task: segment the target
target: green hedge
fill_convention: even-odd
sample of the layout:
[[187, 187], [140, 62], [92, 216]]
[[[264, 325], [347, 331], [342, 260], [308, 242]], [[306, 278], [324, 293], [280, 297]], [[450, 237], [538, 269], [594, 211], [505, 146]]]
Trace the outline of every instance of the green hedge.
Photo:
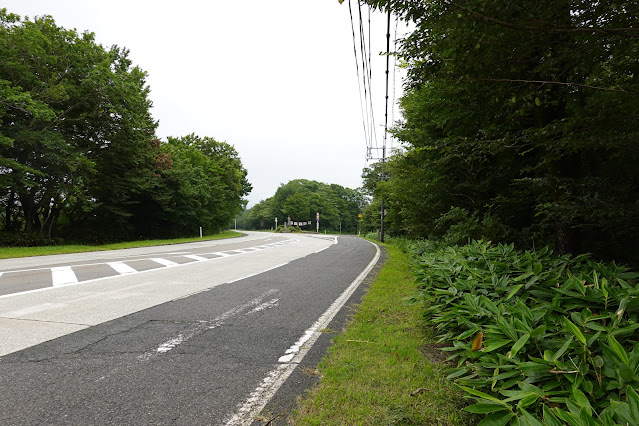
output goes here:
[[465, 410], [485, 415], [481, 425], [527, 424], [534, 425], [598, 425], [639, 424], [639, 397], [635, 391], [639, 386], [639, 301], [638, 274], [614, 263], [606, 264], [593, 262], [585, 255], [574, 257], [554, 255], [548, 248], [523, 252], [515, 250], [513, 245], [493, 245], [488, 242], [477, 241], [465, 246], [426, 250], [432, 247], [428, 242], [416, 243], [413, 248], [419, 291], [413, 299], [426, 303], [425, 322], [436, 329], [440, 341], [449, 343], [450, 360], [456, 364], [448, 376], [476, 402]]

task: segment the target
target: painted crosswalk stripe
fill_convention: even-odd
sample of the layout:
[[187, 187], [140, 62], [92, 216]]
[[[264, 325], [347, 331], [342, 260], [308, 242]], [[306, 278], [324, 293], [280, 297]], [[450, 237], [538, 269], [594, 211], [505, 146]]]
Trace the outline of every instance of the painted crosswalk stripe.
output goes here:
[[166, 259], [160, 258], [152, 258], [151, 260], [157, 263], [161, 264], [165, 266], [173, 266], [178, 265], [177, 263]]
[[206, 258], [201, 256], [193, 255], [186, 255], [183, 257], [186, 257], [195, 260], [199, 261], [210, 260]]
[[221, 252], [213, 252], [212, 255], [214, 255], [222, 257], [226, 257], [233, 256], [229, 253]]
[[127, 274], [136, 273], [137, 271], [133, 268], [126, 264], [122, 262], [109, 262], [107, 264], [120, 274]]
[[51, 268], [52, 276], [52, 286], [58, 286], [68, 284], [77, 283], [78, 279], [73, 271], [70, 266], [64, 266], [62, 267], [57, 267]]

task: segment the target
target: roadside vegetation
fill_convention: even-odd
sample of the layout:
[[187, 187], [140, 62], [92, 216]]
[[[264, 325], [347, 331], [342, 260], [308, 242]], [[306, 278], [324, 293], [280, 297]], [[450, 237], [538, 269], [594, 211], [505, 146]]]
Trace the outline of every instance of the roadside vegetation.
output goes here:
[[412, 254], [418, 289], [413, 287], [413, 302], [424, 307], [423, 324], [445, 348], [451, 368], [445, 375], [467, 398], [466, 410], [476, 414], [481, 425], [639, 425], [639, 275], [630, 270], [639, 268], [639, 119], [637, 54], [639, 50], [638, 3], [545, 0], [440, 2], [365, 0], [365, 4], [412, 22], [415, 29], [399, 40], [395, 54], [408, 72], [400, 105], [404, 119], [391, 130], [403, 146], [384, 164], [373, 164], [364, 170], [363, 191], [372, 201], [363, 208], [361, 226], [365, 232], [379, 230], [383, 199], [386, 237], [427, 240], [405, 244]]
[[[316, 214], [320, 213], [320, 232], [356, 234], [358, 230], [360, 213], [367, 200], [365, 196], [359, 191], [334, 184], [329, 184], [303, 179], [297, 179], [281, 185], [273, 196], [244, 211], [238, 219], [238, 225], [245, 229], [275, 229], [275, 218], [277, 218], [278, 229], [290, 218], [291, 222], [298, 224], [296, 230], [316, 232]], [[307, 224], [299, 225], [300, 221]]]
[[393, 238], [387, 247], [389, 258], [345, 331], [334, 339], [334, 345], [318, 367], [323, 380], [300, 404], [292, 423], [299, 424], [412, 424], [547, 425], [609, 426], [639, 423], [639, 340], [636, 333], [639, 328], [639, 274], [614, 263], [595, 262], [587, 256], [556, 255], [548, 248], [531, 251], [518, 251], [513, 246], [476, 241], [460, 246]]
[[413, 299], [425, 306], [423, 316], [425, 325], [434, 329], [437, 340], [446, 345], [444, 349], [455, 368], [448, 370], [448, 376], [468, 397], [477, 400], [465, 410], [484, 415], [481, 425], [512, 424], [541, 425], [596, 425], [639, 424], [639, 397], [635, 390], [639, 385], [639, 340], [636, 335], [639, 324], [639, 274], [613, 263], [597, 263], [585, 256], [555, 255], [547, 248], [531, 251], [517, 251], [514, 246], [477, 241], [468, 245], [437, 248], [428, 242], [412, 244], [419, 290]]
[[133, 241], [100, 245], [68, 245], [50, 246], [28, 247], [0, 247], [0, 259], [14, 258], [60, 254], [76, 253], [111, 250], [162, 245], [166, 245], [210, 240], [214, 240], [238, 237], [241, 233], [233, 231], [226, 231], [212, 235], [206, 235], [201, 238], [197, 237], [189, 238]]
[[229, 144], [193, 134], [161, 140], [156, 137], [157, 122], [151, 115], [150, 89], [146, 82], [147, 73], [131, 63], [127, 48], [115, 46], [106, 48], [96, 43], [93, 33], [82, 33], [59, 27], [51, 16], [24, 19], [0, 8], [0, 189], [0, 246], [55, 245], [70, 242], [97, 244], [148, 238], [176, 238], [195, 234], [200, 226], [208, 235], [225, 229], [240, 212], [245, 204], [243, 197], [251, 191], [246, 172], [235, 149]]
[[470, 415], [460, 410], [465, 403], [459, 392], [445, 378], [443, 359], [428, 329], [423, 327], [420, 304], [407, 304], [407, 299], [415, 294], [414, 279], [410, 272], [408, 255], [396, 246], [386, 245], [388, 259], [344, 332], [336, 336], [327, 356], [323, 359], [318, 368], [322, 382], [310, 392], [309, 396], [301, 401], [290, 422], [301, 425], [333, 425], [356, 424], [368, 425], [401, 424], [435, 424], [446, 425], [469, 424]]

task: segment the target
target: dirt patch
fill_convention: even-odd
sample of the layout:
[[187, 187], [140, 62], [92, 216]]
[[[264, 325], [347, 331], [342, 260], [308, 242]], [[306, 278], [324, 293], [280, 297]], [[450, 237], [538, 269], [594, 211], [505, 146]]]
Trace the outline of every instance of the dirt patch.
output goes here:
[[427, 343], [429, 344], [422, 345], [419, 349], [422, 354], [432, 363], [444, 364], [451, 353], [440, 350], [443, 348], [450, 346], [444, 343]]

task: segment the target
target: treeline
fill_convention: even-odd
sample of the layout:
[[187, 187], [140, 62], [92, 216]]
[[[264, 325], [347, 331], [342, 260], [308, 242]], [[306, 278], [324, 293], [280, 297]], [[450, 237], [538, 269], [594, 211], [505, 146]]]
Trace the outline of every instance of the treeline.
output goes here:
[[238, 220], [238, 226], [247, 229], [275, 229], [275, 217], [279, 225], [283, 225], [289, 218], [295, 222], [311, 222], [311, 224], [301, 228], [303, 230], [316, 231], [316, 214], [320, 213], [320, 231], [354, 233], [358, 231], [358, 216], [366, 201], [364, 197], [360, 192], [334, 184], [327, 184], [315, 181], [297, 179], [281, 185], [272, 197], [262, 201], [244, 212]]
[[415, 30], [401, 41], [397, 54], [408, 70], [401, 106], [405, 121], [394, 128], [395, 136], [404, 143], [405, 151], [388, 161], [388, 179], [381, 183], [379, 165], [366, 170], [364, 175], [376, 198], [367, 217], [367, 227], [379, 226], [379, 198], [384, 197], [388, 211], [386, 228], [391, 234], [440, 239], [452, 243], [463, 243], [474, 237], [517, 244], [521, 248], [550, 245], [560, 253], [592, 252], [597, 257], [639, 263], [639, 61], [638, 3], [546, 0], [441, 2], [366, 0], [369, 5], [387, 10], [415, 23]]
[[116, 46], [106, 49], [95, 42], [94, 35], [61, 28], [48, 16], [25, 21], [3, 8], [0, 12], [0, 187], [5, 188], [0, 195], [0, 235], [2, 245], [40, 243], [52, 238], [91, 242], [157, 237], [196, 235], [201, 225], [207, 233], [214, 233], [229, 225], [245, 204], [242, 197], [252, 190], [238, 155], [232, 146], [210, 138], [191, 135], [162, 142], [154, 135], [157, 125], [150, 113], [149, 88], [146, 83], [147, 73], [132, 65], [127, 50]]

